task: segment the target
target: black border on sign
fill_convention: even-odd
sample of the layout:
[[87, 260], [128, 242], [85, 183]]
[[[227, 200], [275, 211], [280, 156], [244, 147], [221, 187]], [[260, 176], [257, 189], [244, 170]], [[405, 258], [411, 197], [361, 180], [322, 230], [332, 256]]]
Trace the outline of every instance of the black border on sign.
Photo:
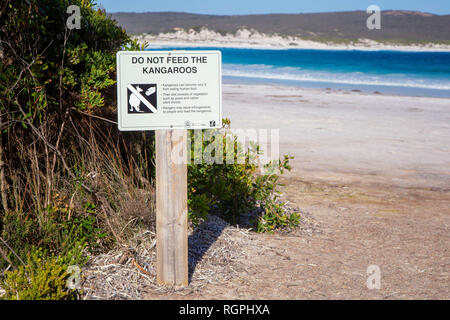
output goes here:
[[[116, 56], [117, 74], [117, 105], [121, 99], [121, 95], [119, 81], [119, 76], [121, 72], [120, 60], [119, 56], [124, 55], [130, 55], [145, 54], [161, 52], [173, 54], [199, 53], [206, 54], [217, 54], [221, 57], [221, 50], [212, 50], [208, 52], [207, 50], [203, 51], [178, 51], [162, 50], [160, 51], [121, 51], [117, 52]], [[172, 127], [168, 126], [163, 128], [160, 126], [147, 126], [144, 128], [150, 128], [142, 130], [140, 126], [128, 126], [124, 129], [131, 129], [135, 128], [135, 130], [127, 130], [130, 131], [138, 131], [161, 130], [168, 130], [178, 127], [184, 128], [184, 125], [173, 125]], [[222, 62], [220, 58], [219, 63], [219, 73], [220, 77], [219, 82], [219, 89], [220, 97], [219, 110], [219, 114], [222, 114], [222, 92], [221, 88], [222, 80], [221, 78], [222, 74], [221, 72]], [[121, 128], [123, 128], [122, 117], [118, 109], [118, 116]], [[191, 129], [198, 129], [194, 127], [195, 128], [185, 128], [186, 130]], [[204, 129], [213, 129], [218, 127], [212, 128], [201, 128]], [[219, 119], [219, 123], [222, 123], [222, 119]], [[159, 128], [161, 129], [150, 129], [152, 128]], [[122, 130], [118, 129], [121, 131], [128, 131], [126, 130]]]

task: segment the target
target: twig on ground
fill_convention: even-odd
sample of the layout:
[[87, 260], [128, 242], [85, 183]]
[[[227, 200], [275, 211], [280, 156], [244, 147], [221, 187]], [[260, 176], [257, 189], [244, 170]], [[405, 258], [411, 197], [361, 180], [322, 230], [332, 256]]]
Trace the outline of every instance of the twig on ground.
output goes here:
[[[5, 246], [14, 254], [23, 265], [25, 268], [25, 264], [18, 254], [12, 249], [4, 239], [0, 236], [0, 241], [2, 241]], [[7, 261], [9, 262], [8, 259]]]

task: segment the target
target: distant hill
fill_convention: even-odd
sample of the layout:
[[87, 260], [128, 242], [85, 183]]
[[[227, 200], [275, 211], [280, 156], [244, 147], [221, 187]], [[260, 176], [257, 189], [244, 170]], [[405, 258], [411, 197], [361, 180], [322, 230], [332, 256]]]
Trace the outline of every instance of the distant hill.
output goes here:
[[226, 16], [168, 12], [146, 13], [112, 13], [111, 16], [131, 34], [149, 33], [154, 34], [164, 33], [177, 28], [198, 30], [202, 27], [222, 33], [234, 33], [241, 28], [253, 29], [261, 33], [282, 35], [299, 36], [305, 39], [331, 41], [354, 40], [364, 38], [380, 41], [421, 42], [433, 42], [450, 43], [450, 15], [436, 15], [427, 13], [410, 11], [382, 11], [381, 16], [381, 30], [367, 30], [366, 21], [369, 15], [364, 11], [299, 14], [236, 15]]

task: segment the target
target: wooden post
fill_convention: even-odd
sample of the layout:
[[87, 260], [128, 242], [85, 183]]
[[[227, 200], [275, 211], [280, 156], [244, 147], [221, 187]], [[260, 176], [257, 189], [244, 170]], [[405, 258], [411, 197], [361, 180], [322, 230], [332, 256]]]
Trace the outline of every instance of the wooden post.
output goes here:
[[156, 130], [155, 134], [156, 154], [156, 202], [157, 246], [157, 283], [163, 285], [169, 285], [188, 286], [188, 250], [187, 227], [187, 165], [186, 160], [187, 130]]

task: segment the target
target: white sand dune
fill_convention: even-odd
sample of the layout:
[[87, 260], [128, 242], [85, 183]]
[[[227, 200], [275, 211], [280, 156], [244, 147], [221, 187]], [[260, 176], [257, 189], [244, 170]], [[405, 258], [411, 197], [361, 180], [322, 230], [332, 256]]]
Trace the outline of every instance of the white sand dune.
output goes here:
[[339, 50], [391, 50], [414, 51], [450, 51], [450, 45], [438, 44], [404, 45], [380, 43], [369, 39], [359, 39], [358, 41], [350, 43], [327, 43], [308, 40], [293, 36], [267, 35], [254, 30], [242, 29], [238, 30], [235, 34], [223, 34], [207, 29], [198, 30], [200, 31], [179, 29], [174, 32], [167, 33], [163, 33], [156, 35], [145, 34], [133, 37], [141, 42], [147, 41], [151, 47], [222, 47], [244, 48], [267, 49], [316, 49]]

